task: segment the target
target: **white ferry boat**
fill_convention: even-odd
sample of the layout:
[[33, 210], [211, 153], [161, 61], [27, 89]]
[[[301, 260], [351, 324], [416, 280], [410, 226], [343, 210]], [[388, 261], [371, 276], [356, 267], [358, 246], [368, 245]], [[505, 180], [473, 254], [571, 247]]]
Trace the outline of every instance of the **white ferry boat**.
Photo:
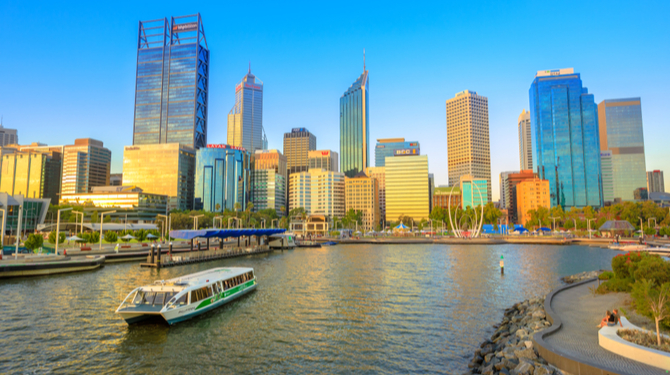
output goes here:
[[123, 301], [116, 311], [129, 324], [160, 315], [171, 325], [194, 317], [218, 307], [256, 289], [256, 280], [253, 268], [215, 268], [208, 270], [168, 280], [156, 280], [154, 284], [135, 288]]

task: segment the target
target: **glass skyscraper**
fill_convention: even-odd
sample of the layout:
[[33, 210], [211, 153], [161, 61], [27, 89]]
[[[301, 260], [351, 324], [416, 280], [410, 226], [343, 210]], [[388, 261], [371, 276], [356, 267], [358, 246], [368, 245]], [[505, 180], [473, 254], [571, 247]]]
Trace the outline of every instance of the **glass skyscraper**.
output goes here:
[[532, 160], [539, 177], [549, 181], [551, 206], [559, 205], [566, 209], [589, 206], [600, 207], [603, 203], [602, 197], [600, 151], [597, 109], [594, 98], [583, 85], [579, 74], [570, 69], [538, 71], [529, 90], [532, 138], [535, 144]]
[[267, 150], [267, 139], [263, 127], [263, 82], [255, 77], [251, 72], [249, 67], [248, 73], [236, 86], [236, 97], [235, 104], [228, 116], [227, 140], [228, 144], [233, 146], [242, 147], [253, 153], [257, 150]]
[[385, 158], [395, 156], [396, 154], [407, 155], [420, 155], [420, 147], [419, 142], [406, 142], [404, 138], [393, 138], [389, 139], [378, 139], [375, 151], [375, 167], [385, 167]]
[[617, 199], [628, 201], [634, 200], [634, 191], [639, 188], [647, 188], [647, 179], [644, 149], [643, 128], [640, 98], [628, 98], [624, 99], [605, 100], [598, 104], [598, 112], [601, 158], [603, 177], [603, 191], [604, 201], [612, 202]]
[[208, 81], [209, 52], [200, 14], [187, 16], [172, 17], [169, 23], [167, 18], [149, 21], [140, 21], [139, 25], [133, 145], [175, 143], [196, 148], [204, 147], [207, 143]]
[[251, 197], [250, 154], [245, 150], [231, 145], [207, 145], [207, 147], [199, 149], [196, 154], [195, 193], [194, 209], [210, 212], [222, 212], [226, 209], [235, 210], [235, 203], [240, 203], [241, 210], [245, 210]]
[[340, 98], [340, 167], [342, 172], [348, 177], [354, 177], [358, 172], [362, 171], [369, 166], [369, 89], [368, 72], [364, 66], [364, 71], [361, 75]]

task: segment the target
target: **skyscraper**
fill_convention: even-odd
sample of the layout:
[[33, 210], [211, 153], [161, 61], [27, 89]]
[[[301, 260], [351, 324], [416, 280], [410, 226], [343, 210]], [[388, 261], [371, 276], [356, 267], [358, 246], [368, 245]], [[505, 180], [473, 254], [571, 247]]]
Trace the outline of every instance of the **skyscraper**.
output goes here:
[[283, 153], [287, 160], [288, 175], [293, 173], [307, 171], [308, 169], [308, 155], [309, 151], [316, 150], [316, 137], [305, 128], [293, 128], [291, 132], [284, 134], [283, 147]]
[[365, 68], [364, 63], [364, 70], [360, 77], [354, 82], [340, 98], [340, 164], [341, 170], [347, 177], [354, 177], [358, 172], [362, 171], [369, 166], [369, 89], [368, 72]]
[[524, 109], [518, 119], [519, 152], [520, 158], [520, 170], [526, 170], [533, 169], [532, 148], [532, 138], [531, 129], [530, 112]]
[[175, 143], [196, 148], [204, 147], [207, 143], [208, 81], [209, 52], [200, 14], [172, 18], [169, 23], [167, 18], [149, 21], [140, 21], [139, 25], [133, 145]]
[[654, 192], [658, 192], [665, 193], [663, 171], [659, 170], [655, 170], [647, 172], [647, 185], [649, 194], [650, 193]]
[[508, 209], [511, 201], [509, 185], [509, 174], [520, 173], [515, 171], [509, 171], [507, 172], [501, 172], [499, 177], [500, 181], [500, 209]]
[[460, 185], [460, 177], [466, 175], [471, 176], [475, 179], [485, 179], [487, 183], [487, 202], [492, 202], [489, 130], [488, 105], [488, 98], [469, 90], [456, 93], [455, 97], [446, 101], [447, 117], [448, 176], [450, 186]]
[[610, 153], [608, 161], [611, 169], [611, 178], [605, 179], [605, 162], [601, 160], [602, 166], [602, 181], [604, 201], [613, 201], [618, 198], [625, 201], [634, 201], [634, 191], [639, 188], [647, 188], [643, 130], [640, 98], [629, 98], [625, 99], [605, 100], [598, 104], [598, 118], [601, 156], [606, 150]]
[[194, 202], [194, 209], [209, 212], [222, 212], [226, 210], [234, 211], [236, 202], [240, 204], [241, 210], [245, 210], [251, 197], [250, 155], [245, 149], [234, 146], [217, 144], [211, 144], [196, 151], [196, 162]]
[[263, 126], [263, 82], [255, 77], [251, 72], [249, 66], [249, 71], [236, 86], [235, 104], [228, 115], [227, 141], [229, 145], [246, 148], [252, 154], [257, 150], [263, 150], [267, 149], [267, 140]]
[[535, 146], [533, 162], [540, 179], [549, 179], [551, 195], [551, 207], [559, 205], [566, 209], [589, 206], [598, 207], [602, 205], [601, 167], [597, 109], [594, 98], [583, 85], [579, 73], [575, 73], [572, 68], [556, 70], [538, 71], [529, 90], [531, 123]]
[[332, 171], [339, 172], [338, 159], [338, 153], [334, 151], [328, 150], [317, 150], [313, 151], [308, 151], [308, 169], [324, 169], [328, 171]]
[[103, 142], [93, 139], [87, 138], [85, 139], [76, 139], [73, 145], [64, 146], [63, 158], [61, 194], [87, 193], [90, 192], [92, 187], [109, 185], [111, 158], [111, 151], [103, 146]]
[[385, 167], [385, 158], [389, 156], [393, 156], [399, 152], [403, 152], [409, 155], [420, 155], [420, 146], [418, 141], [410, 142], [406, 142], [404, 138], [390, 138], [388, 139], [378, 139], [375, 149], [375, 167]]

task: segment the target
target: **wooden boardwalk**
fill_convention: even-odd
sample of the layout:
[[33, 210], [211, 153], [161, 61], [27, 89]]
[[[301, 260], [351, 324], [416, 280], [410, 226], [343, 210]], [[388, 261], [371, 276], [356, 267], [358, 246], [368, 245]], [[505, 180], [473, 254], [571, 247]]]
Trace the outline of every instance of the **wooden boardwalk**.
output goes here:
[[147, 262], [139, 264], [142, 267], [157, 268], [171, 267], [218, 260], [223, 259], [258, 254], [268, 253], [275, 250], [269, 248], [266, 244], [252, 249], [237, 248], [232, 250], [226, 249], [218, 249], [202, 251], [182, 252], [178, 255], [172, 255], [172, 258], [168, 255], [163, 255], [159, 262], [157, 258], [154, 258], [153, 264], [151, 261], [151, 254], [147, 258]]

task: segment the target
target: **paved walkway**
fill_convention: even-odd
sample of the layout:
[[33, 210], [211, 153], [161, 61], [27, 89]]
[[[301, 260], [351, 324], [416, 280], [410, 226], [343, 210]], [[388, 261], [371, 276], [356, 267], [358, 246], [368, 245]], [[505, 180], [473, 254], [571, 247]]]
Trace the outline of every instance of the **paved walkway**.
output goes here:
[[593, 296], [588, 288], [596, 286], [598, 282], [594, 281], [576, 287], [567, 289], [554, 296], [551, 307], [563, 322], [563, 326], [556, 333], [545, 338], [546, 342], [562, 353], [569, 354], [577, 358], [582, 362], [604, 369], [622, 374], [641, 375], [667, 374], [665, 370], [650, 366], [619, 356], [600, 347], [598, 343], [598, 330], [597, 326], [607, 310], [621, 307], [626, 296], [622, 293], [615, 293]]

